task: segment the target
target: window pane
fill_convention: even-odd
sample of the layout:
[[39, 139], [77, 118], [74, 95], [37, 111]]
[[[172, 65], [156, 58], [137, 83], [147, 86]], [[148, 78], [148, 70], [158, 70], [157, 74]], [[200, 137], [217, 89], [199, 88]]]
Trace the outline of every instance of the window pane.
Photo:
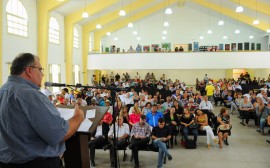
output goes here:
[[7, 22], [8, 32], [14, 34], [27, 37], [28, 33], [28, 31], [27, 18], [28, 18], [26, 10], [22, 3], [18, 0], [9, 0], [6, 7], [7, 17]]

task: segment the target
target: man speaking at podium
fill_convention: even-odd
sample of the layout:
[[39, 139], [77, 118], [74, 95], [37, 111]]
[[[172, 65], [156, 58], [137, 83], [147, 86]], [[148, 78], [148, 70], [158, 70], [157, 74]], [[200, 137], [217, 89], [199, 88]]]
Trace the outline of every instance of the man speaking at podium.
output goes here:
[[10, 69], [11, 73], [6, 84], [0, 89], [0, 168], [61, 168], [61, 161], [59, 157], [65, 150], [65, 141], [74, 134], [80, 125], [84, 118], [83, 111], [79, 109], [78, 104], [75, 108], [74, 115], [71, 119], [67, 121], [60, 117], [60, 113], [58, 111], [44, 94], [39, 91], [44, 74], [40, 63], [39, 58], [29, 53], [21, 53], [13, 61]]

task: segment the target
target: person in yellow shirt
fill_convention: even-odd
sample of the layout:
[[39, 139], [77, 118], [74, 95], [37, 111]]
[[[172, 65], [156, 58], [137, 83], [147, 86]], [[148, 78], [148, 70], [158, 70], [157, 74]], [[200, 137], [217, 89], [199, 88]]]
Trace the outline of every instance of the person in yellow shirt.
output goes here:
[[206, 94], [208, 96], [208, 100], [210, 101], [214, 101], [213, 95], [215, 90], [214, 86], [213, 86], [211, 81], [210, 80], [205, 88]]

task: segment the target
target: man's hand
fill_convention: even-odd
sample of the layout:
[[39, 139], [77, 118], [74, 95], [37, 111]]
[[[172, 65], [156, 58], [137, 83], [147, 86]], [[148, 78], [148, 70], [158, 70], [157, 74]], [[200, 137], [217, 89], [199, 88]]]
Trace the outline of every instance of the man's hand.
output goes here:
[[84, 114], [83, 110], [80, 109], [78, 104], [75, 105], [74, 116], [78, 116], [76, 115], [80, 116], [81, 122], [84, 120]]

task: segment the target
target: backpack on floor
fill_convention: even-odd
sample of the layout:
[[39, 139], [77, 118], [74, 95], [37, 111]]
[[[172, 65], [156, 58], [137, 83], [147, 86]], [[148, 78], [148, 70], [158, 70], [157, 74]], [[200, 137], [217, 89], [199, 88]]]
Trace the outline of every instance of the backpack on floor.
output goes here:
[[192, 140], [188, 139], [185, 143], [185, 148], [188, 149], [196, 149], [196, 142]]

